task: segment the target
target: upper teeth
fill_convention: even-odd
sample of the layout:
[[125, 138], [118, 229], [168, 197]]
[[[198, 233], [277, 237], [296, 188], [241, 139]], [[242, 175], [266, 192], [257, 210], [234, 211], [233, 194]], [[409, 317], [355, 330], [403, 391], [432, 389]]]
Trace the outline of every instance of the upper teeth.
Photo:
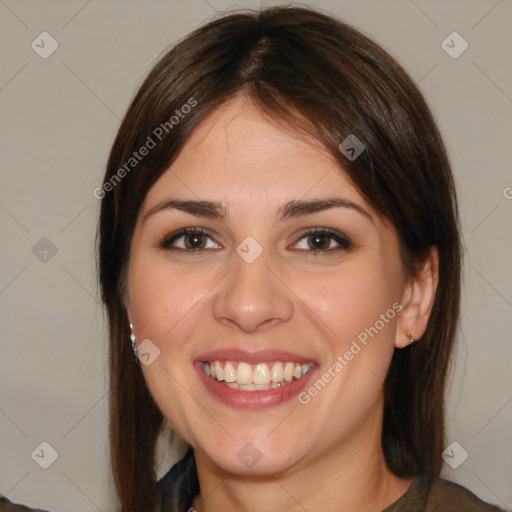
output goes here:
[[205, 373], [218, 381], [224, 381], [227, 383], [236, 383], [239, 385], [263, 385], [273, 383], [286, 383], [300, 378], [310, 371], [314, 363], [301, 364], [290, 362], [286, 362], [262, 363], [251, 365], [245, 362], [221, 361], [203, 362], [203, 368]]

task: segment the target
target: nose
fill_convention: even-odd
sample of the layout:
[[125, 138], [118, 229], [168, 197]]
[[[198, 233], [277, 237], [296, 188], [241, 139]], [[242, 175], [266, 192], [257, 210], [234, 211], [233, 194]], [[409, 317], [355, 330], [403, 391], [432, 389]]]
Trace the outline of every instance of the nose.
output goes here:
[[234, 267], [221, 282], [221, 286], [214, 300], [213, 307], [213, 313], [216, 319], [223, 323], [235, 326], [245, 332], [254, 332], [279, 323], [288, 321], [293, 315], [293, 293], [279, 276], [277, 271], [271, 269], [271, 262], [265, 251], [253, 262], [249, 263], [237, 254], [234, 255]]

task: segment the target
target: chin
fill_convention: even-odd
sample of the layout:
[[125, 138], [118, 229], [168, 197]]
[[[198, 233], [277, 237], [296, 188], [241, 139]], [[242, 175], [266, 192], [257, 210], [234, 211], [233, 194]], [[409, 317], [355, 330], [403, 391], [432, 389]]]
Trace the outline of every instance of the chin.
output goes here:
[[[205, 455], [213, 465], [228, 473], [242, 476], [265, 477], [289, 471], [303, 460], [306, 456], [308, 449], [304, 444], [294, 440], [298, 437], [293, 437], [288, 434], [279, 436], [267, 436], [247, 429], [247, 435], [237, 432], [233, 438], [227, 435], [221, 440], [215, 440], [209, 439], [197, 444], [199, 451]], [[265, 429], [269, 433], [272, 429]]]

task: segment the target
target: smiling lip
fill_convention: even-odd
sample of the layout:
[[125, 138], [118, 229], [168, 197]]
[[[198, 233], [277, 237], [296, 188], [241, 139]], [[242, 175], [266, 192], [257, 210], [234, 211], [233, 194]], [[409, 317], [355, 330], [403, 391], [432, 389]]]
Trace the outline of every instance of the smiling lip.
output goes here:
[[[274, 350], [266, 351], [248, 352], [239, 350], [223, 349], [203, 354], [194, 361], [194, 366], [207, 390], [217, 399], [227, 405], [237, 408], [259, 409], [278, 405], [290, 399], [301, 391], [308, 383], [318, 367], [317, 363], [312, 359], [291, 353]], [[302, 364], [313, 363], [311, 371], [297, 380], [286, 385], [272, 389], [264, 390], [246, 391], [233, 389], [205, 374], [203, 370], [203, 363], [212, 360], [245, 362], [249, 364], [255, 364], [263, 362], [286, 361], [291, 361]]]

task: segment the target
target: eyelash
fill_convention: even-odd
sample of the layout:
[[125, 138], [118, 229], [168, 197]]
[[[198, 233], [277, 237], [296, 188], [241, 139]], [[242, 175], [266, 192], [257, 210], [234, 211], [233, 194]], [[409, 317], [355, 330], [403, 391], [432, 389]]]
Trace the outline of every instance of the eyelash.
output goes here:
[[[315, 236], [324, 236], [338, 243], [340, 245], [333, 249], [300, 249], [299, 252], [306, 252], [308, 256], [316, 256], [320, 254], [326, 255], [335, 253], [341, 250], [348, 250], [352, 248], [352, 243], [346, 236], [335, 230], [327, 228], [315, 228], [311, 229], [307, 229], [301, 232], [297, 241], [294, 245], [303, 239]], [[211, 232], [201, 227], [188, 227], [180, 230], [163, 238], [157, 246], [163, 250], [182, 252], [191, 255], [198, 255], [206, 250], [212, 249], [185, 249], [171, 246], [172, 244], [181, 238], [188, 235], [204, 235], [215, 241], [212, 236]]]

